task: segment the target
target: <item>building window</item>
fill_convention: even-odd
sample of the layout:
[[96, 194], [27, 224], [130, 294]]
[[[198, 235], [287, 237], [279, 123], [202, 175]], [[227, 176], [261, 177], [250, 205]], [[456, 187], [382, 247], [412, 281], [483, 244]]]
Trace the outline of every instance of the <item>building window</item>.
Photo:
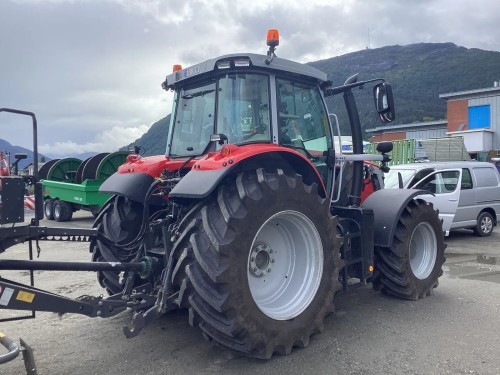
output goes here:
[[482, 106], [476, 106], [468, 108], [468, 128], [471, 129], [490, 128], [490, 105], [484, 105]]

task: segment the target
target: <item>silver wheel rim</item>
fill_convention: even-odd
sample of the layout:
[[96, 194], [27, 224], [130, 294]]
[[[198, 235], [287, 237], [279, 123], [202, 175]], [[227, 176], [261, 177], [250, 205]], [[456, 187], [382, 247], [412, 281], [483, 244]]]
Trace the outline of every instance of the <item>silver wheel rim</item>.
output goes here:
[[286, 320], [291, 319], [299, 315], [310, 305], [316, 294], [320, 284], [323, 271], [323, 248], [320, 236], [314, 224], [308, 217], [297, 211], [281, 211], [270, 218], [260, 227], [252, 243], [248, 259], [247, 273], [250, 291], [255, 303], [266, 316], [278, 320]]
[[480, 223], [481, 229], [483, 233], [488, 233], [492, 230], [493, 226], [493, 223], [490, 217], [488, 216], [484, 216], [486, 217], [483, 217]]
[[52, 211], [50, 207], [50, 203], [48, 201], [45, 206], [45, 214], [48, 218], [51, 214], [51, 210]]
[[436, 235], [431, 225], [426, 222], [422, 222], [415, 228], [412, 234], [410, 244], [410, 263], [411, 269], [416, 278], [423, 280], [430, 276], [436, 262], [437, 252], [437, 240]]

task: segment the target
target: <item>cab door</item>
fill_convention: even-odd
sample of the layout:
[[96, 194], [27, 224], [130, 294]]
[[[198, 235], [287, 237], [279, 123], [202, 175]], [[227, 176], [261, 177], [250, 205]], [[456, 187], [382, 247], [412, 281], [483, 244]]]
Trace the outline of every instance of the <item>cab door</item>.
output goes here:
[[439, 215], [443, 222], [442, 226], [447, 235], [448, 235], [458, 207], [460, 195], [460, 185], [462, 170], [460, 169], [448, 169], [434, 172], [430, 174], [417, 183], [413, 188], [425, 190], [429, 191], [430, 194], [419, 195], [418, 198], [422, 198], [429, 202], [433, 203], [435, 209], [439, 209]]
[[314, 164], [322, 179], [328, 192], [332, 185], [333, 174], [326, 164], [326, 154], [329, 149], [333, 149], [332, 135], [328, 124], [327, 111], [320, 89], [317, 85], [277, 77], [276, 82], [278, 128], [277, 132], [280, 145], [294, 149], [300, 152]]

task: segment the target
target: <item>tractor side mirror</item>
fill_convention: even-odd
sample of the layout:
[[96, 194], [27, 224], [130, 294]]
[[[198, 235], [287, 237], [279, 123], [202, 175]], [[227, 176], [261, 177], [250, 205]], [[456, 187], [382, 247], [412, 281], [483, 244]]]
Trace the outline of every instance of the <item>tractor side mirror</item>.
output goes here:
[[391, 152], [393, 149], [393, 143], [389, 141], [384, 141], [386, 142], [379, 142], [376, 147], [376, 150], [379, 152], [384, 154], [387, 153]]
[[395, 118], [394, 99], [393, 100], [392, 88], [390, 84], [386, 82], [382, 82], [374, 87], [374, 95], [375, 105], [376, 109], [380, 116], [380, 120], [384, 123], [392, 122]]

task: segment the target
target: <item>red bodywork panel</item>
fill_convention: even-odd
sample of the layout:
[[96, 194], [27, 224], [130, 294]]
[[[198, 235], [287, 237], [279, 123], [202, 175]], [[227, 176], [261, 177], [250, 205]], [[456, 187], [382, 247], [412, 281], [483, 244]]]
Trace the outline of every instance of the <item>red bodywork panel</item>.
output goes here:
[[[136, 173], [146, 173], [154, 178], [158, 178], [164, 170], [175, 170], [181, 167], [186, 160], [187, 159], [171, 159], [163, 155], [147, 157], [142, 157], [138, 155], [129, 155], [125, 163], [118, 168], [117, 172], [121, 174]], [[191, 167], [195, 163], [194, 159], [187, 164], [187, 167]]]
[[[365, 177], [363, 181], [363, 186], [361, 194], [361, 203], [363, 203], [365, 199], [375, 191], [383, 188], [383, 179], [382, 181], [383, 172], [381, 171], [379, 166], [369, 161], [364, 162], [365, 167], [368, 167], [369, 173]], [[373, 179], [377, 179], [380, 185], [381, 186], [376, 186], [376, 180]]]
[[[273, 152], [289, 153], [300, 157], [307, 162], [316, 173], [319, 181], [323, 184], [321, 177], [311, 162], [299, 152], [291, 149], [273, 144], [251, 144], [239, 146], [228, 144], [223, 146], [221, 150], [216, 152], [211, 152], [206, 155], [198, 156], [187, 163], [185, 167], [189, 169], [194, 169], [198, 171], [223, 169], [232, 167], [242, 161], [257, 155]], [[122, 174], [135, 173], [144, 173], [148, 174], [154, 178], [158, 178], [164, 170], [174, 171], [178, 169], [185, 163], [188, 158], [177, 158], [173, 159], [166, 156], [160, 156], [142, 157], [138, 155], [129, 155], [125, 164], [121, 165], [118, 169], [118, 173]]]
[[[205, 155], [194, 158], [185, 165], [185, 168], [201, 171], [215, 170], [229, 168], [245, 160], [257, 155], [274, 152], [284, 152], [298, 156], [305, 160], [315, 172], [319, 181], [321, 181], [322, 188], [326, 191], [323, 181], [315, 167], [304, 155], [292, 149], [272, 144], [252, 144], [240, 146], [229, 144], [223, 146], [221, 150], [216, 152], [211, 152]], [[177, 158], [173, 159], [163, 155], [159, 156], [143, 157], [136, 155], [129, 155], [125, 164], [121, 165], [118, 169], [118, 173], [122, 174], [135, 173], [145, 173], [155, 178], [159, 178], [164, 170], [173, 171], [177, 170], [185, 163], [188, 158]], [[377, 165], [369, 162], [365, 162], [365, 167], [368, 167], [370, 172], [365, 176], [361, 196], [361, 203], [371, 194], [379, 188], [383, 188], [381, 179], [376, 176], [372, 176], [382, 173]], [[374, 184], [373, 178], [378, 178], [381, 186], [379, 187]]]

